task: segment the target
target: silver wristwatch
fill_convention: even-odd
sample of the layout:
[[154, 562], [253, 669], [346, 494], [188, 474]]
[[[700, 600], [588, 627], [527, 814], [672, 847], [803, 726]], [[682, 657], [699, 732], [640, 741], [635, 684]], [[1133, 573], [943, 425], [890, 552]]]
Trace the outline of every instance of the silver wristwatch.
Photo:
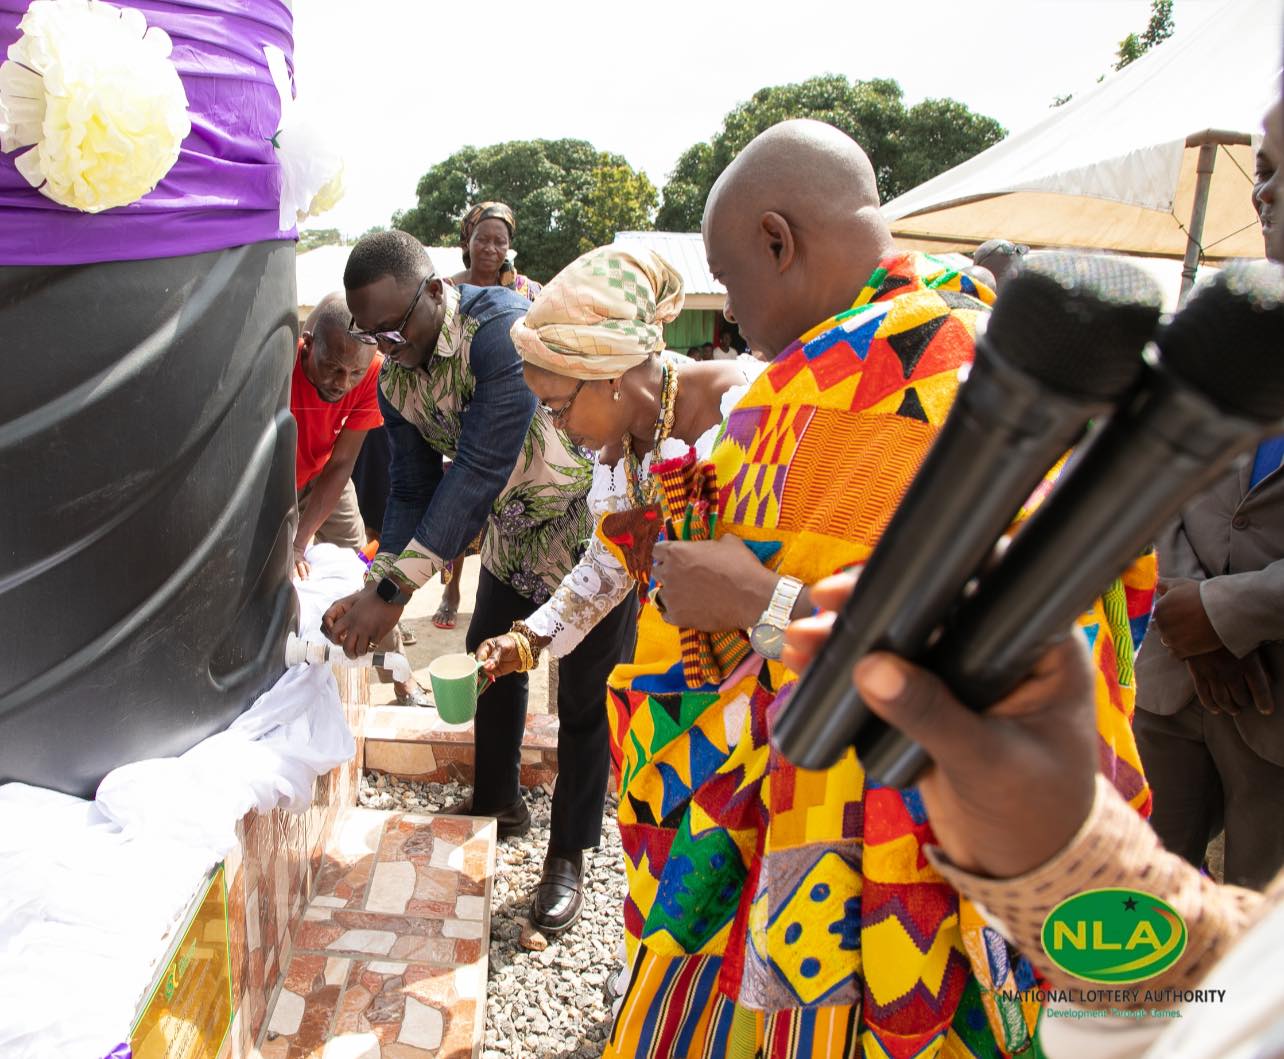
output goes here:
[[783, 652], [785, 630], [791, 619], [793, 609], [804, 586], [798, 579], [782, 575], [777, 583], [768, 606], [754, 626], [749, 631], [750, 642], [754, 651], [763, 657], [774, 660], [780, 658]]

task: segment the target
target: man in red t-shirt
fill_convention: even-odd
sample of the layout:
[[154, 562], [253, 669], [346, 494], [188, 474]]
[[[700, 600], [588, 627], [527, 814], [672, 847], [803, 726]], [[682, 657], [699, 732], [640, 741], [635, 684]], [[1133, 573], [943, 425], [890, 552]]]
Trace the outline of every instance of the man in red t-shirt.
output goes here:
[[308, 571], [302, 555], [314, 537], [320, 542], [358, 549], [365, 544], [364, 529], [358, 511], [350, 474], [367, 431], [383, 423], [377, 400], [377, 381], [382, 359], [371, 347], [350, 339], [347, 334], [348, 312], [342, 294], [326, 295], [306, 320], [292, 377], [290, 407], [297, 424], [296, 479], [300, 517], [293, 550], [297, 576], [305, 577]]
[[[367, 431], [383, 423], [376, 392], [382, 359], [373, 346], [357, 342], [348, 335], [350, 316], [343, 294], [337, 292], [325, 296], [308, 317], [301, 336], [291, 383], [290, 407], [297, 425], [296, 484], [299, 520], [294, 547], [295, 574], [306, 579], [309, 571], [303, 554], [311, 540], [360, 550], [367, 542], [351, 475]], [[394, 684], [398, 704], [427, 706], [428, 702], [413, 681], [408, 685]], [[396, 626], [380, 649], [401, 652], [401, 636]]]

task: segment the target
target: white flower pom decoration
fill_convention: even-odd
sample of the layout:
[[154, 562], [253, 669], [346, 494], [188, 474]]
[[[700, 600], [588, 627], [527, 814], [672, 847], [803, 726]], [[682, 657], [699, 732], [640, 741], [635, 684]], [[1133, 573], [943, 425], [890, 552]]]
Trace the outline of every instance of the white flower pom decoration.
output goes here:
[[267, 65], [279, 97], [280, 111], [277, 130], [272, 139], [281, 168], [282, 188], [279, 215], [279, 229], [285, 231], [306, 219], [330, 210], [342, 199], [345, 190], [343, 158], [332, 145], [333, 136], [325, 124], [294, 98], [291, 74], [283, 51], [268, 44], [264, 50]]
[[187, 95], [170, 56], [173, 43], [160, 27], [149, 28], [141, 12], [96, 0], [33, 0], [19, 25], [21, 36], [8, 50], [8, 61], [0, 65], [0, 151], [30, 148], [15, 159], [16, 168], [29, 183], [55, 202], [92, 213], [133, 203], [151, 191], [176, 163], [181, 143], [191, 131]]
[[338, 167], [329, 181], [320, 188], [313, 197], [306, 211], [299, 212], [296, 219], [300, 222], [329, 211], [341, 201], [346, 191], [344, 162], [340, 159], [338, 163]]

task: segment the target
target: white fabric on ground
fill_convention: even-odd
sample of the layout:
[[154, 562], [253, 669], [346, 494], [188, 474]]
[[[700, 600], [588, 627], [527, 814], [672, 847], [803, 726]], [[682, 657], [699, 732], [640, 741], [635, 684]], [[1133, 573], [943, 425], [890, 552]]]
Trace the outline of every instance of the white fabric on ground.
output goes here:
[[98, 788], [96, 805], [127, 837], [167, 838], [210, 851], [212, 867], [236, 846], [235, 823], [252, 808], [265, 813], [277, 807], [300, 811], [309, 805], [314, 779], [355, 754], [355, 741], [345, 722], [333, 673], [328, 666], [300, 665], [290, 670], [226, 730], [205, 740], [180, 757], [145, 760], [121, 766], [107, 775]]
[[[328, 666], [295, 666], [230, 726], [179, 757], [124, 764], [104, 778], [94, 802], [18, 783], [0, 785], [0, 1054], [5, 1059], [100, 1059], [127, 1038], [136, 1009], [166, 951], [166, 937], [183, 918], [209, 871], [236, 845], [235, 824], [248, 810], [303, 809], [309, 805], [315, 778], [352, 757], [356, 746], [345, 720], [333, 674]], [[360, 588], [363, 566], [353, 553], [322, 544], [307, 551], [314, 576], [299, 586], [304, 635], [319, 636], [319, 618], [331, 601]]]

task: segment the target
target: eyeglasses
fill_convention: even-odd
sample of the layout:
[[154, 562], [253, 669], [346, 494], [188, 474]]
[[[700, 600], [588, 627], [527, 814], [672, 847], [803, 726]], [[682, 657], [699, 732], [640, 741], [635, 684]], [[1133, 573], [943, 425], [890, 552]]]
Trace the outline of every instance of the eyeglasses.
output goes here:
[[358, 342], [369, 345], [375, 345], [382, 342], [394, 347], [405, 345], [407, 341], [403, 332], [428, 282], [436, 276], [431, 273], [422, 279], [406, 313], [395, 329], [387, 330], [365, 331], [355, 329], [355, 317], [350, 317], [348, 328], [349, 335]]
[[540, 407], [550, 418], [554, 424], [560, 426], [565, 422], [578, 395], [588, 380], [580, 380], [564, 403], [555, 408], [546, 404], [541, 403]]

